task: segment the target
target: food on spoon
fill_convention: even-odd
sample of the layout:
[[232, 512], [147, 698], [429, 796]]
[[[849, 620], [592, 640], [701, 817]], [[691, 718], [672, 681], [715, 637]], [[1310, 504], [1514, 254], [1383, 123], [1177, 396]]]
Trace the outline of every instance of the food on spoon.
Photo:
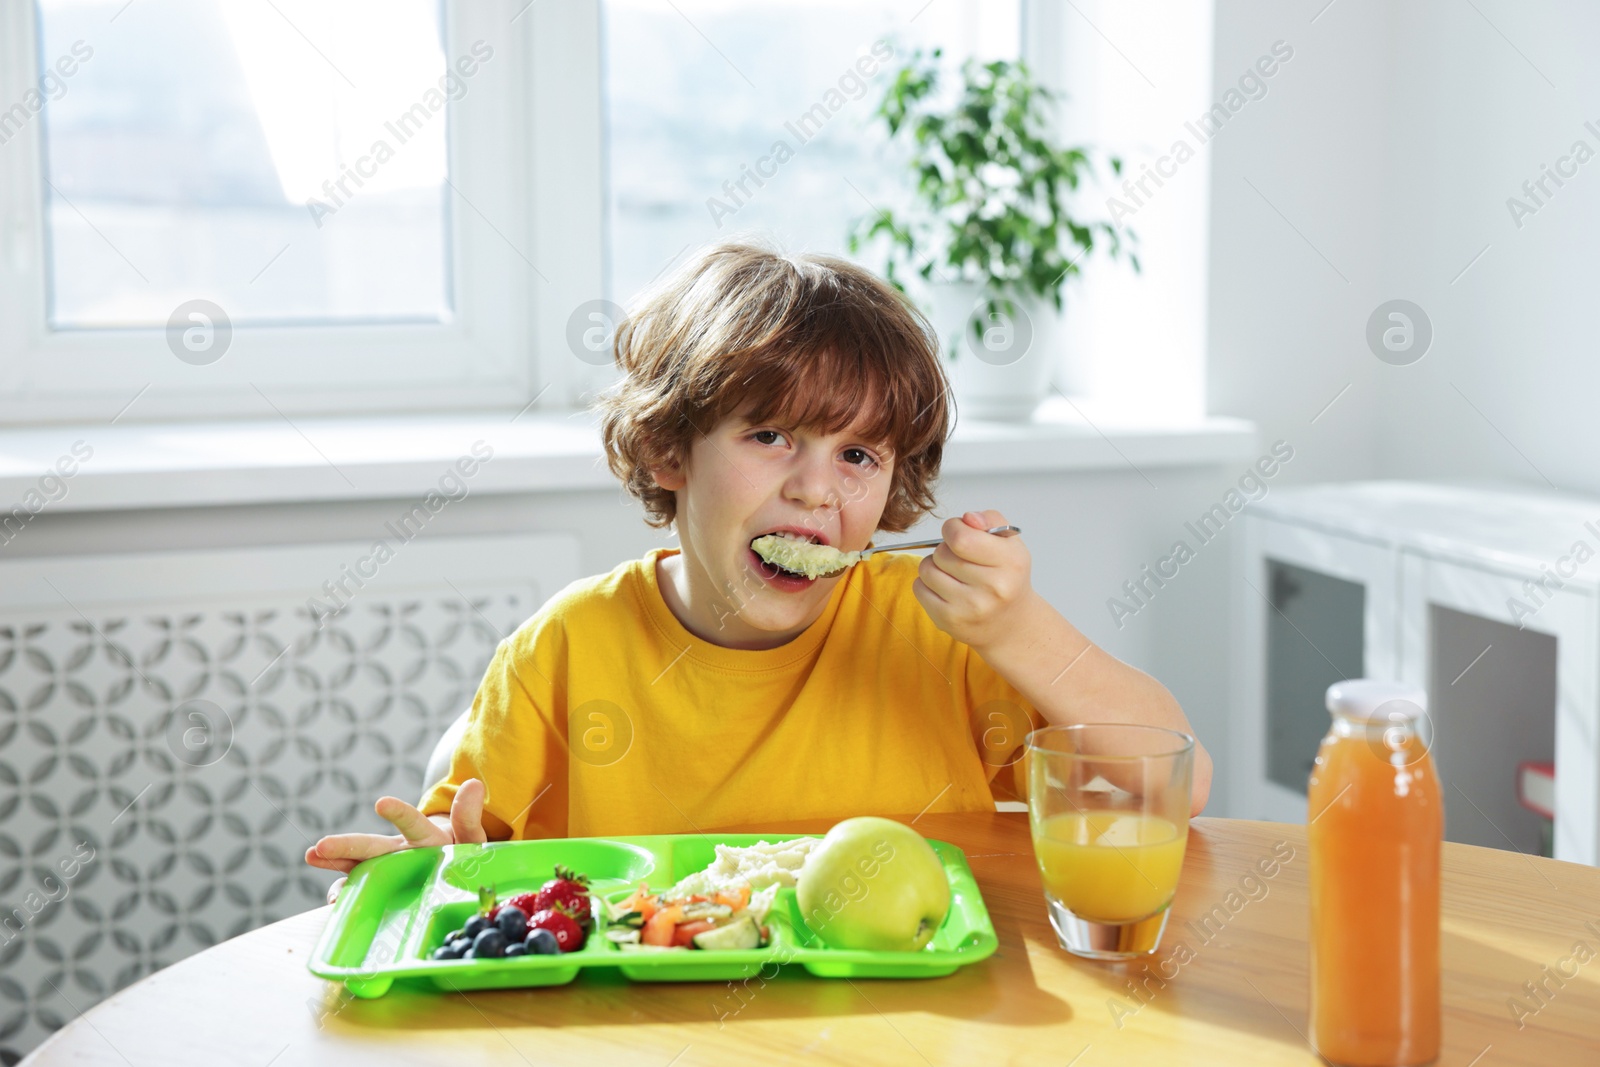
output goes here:
[[927, 841], [905, 824], [879, 817], [859, 817], [844, 820], [831, 828], [799, 874], [795, 895], [804, 921], [828, 947], [842, 949], [917, 951], [925, 947], [945, 920], [951, 905], [951, 889], [941, 861]]
[[781, 569], [809, 578], [827, 576], [843, 570], [859, 561], [860, 552], [843, 552], [830, 546], [812, 542], [792, 533], [785, 532], [759, 536], [751, 542], [751, 549], [765, 561]]

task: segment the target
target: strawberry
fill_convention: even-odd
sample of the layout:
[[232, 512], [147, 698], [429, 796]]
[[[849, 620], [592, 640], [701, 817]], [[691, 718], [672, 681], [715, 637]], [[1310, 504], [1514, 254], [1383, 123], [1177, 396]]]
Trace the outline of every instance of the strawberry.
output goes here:
[[536, 911], [528, 920], [528, 930], [541, 929], [548, 930], [555, 938], [562, 952], [571, 952], [582, 948], [586, 937], [583, 929], [568, 910], [561, 906]]
[[514, 896], [502, 903], [496, 905], [488, 912], [487, 917], [491, 923], [495, 921], [501, 909], [506, 906], [515, 906], [522, 910], [525, 915], [531, 915], [542, 908], [536, 901], [537, 894], [533, 892], [525, 892]]
[[524, 906], [529, 915], [539, 911], [560, 907], [581, 924], [587, 926], [592, 920], [588, 881], [587, 877], [558, 865], [555, 869], [555, 877], [545, 883], [532, 897], [531, 906]]

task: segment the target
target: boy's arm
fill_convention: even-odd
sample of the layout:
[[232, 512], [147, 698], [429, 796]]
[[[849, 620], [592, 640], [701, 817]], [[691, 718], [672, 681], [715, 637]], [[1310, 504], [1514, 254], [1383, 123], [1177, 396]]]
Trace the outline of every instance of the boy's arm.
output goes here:
[[[1116, 658], [1094, 644], [1031, 588], [1017, 615], [1017, 625], [990, 644], [972, 646], [982, 659], [1029, 700], [1045, 719], [1055, 725], [1095, 721], [1114, 721], [1160, 726], [1190, 734], [1195, 734], [1178, 702], [1160, 681]], [[1213, 769], [1210, 755], [1197, 739], [1195, 744], [1191, 814], [1199, 814], [1208, 799]]]
[[[486, 786], [487, 795], [478, 799], [475, 818], [490, 841], [560, 835], [565, 829], [565, 762], [554, 758], [564, 744], [545, 710], [554, 704], [551, 663], [540, 666], [533, 658], [538, 651], [541, 617], [537, 617], [499, 645], [490, 660], [443, 778], [427, 785], [416, 807], [436, 825], [448, 831], [456, 797], [466, 781], [477, 779]], [[553, 627], [542, 629], [546, 642]]]
[[[1097, 647], [1037, 593], [1029, 580], [1030, 557], [1020, 538], [997, 538], [982, 531], [1007, 521], [998, 511], [988, 511], [946, 521], [943, 531], [946, 542], [922, 561], [913, 591], [938, 626], [967, 644], [1053, 724], [1114, 721], [1161, 726], [1193, 735], [1193, 730], [1177, 701], [1160, 682]], [[1208, 799], [1213, 767], [1209, 753], [1195, 740], [1191, 814], [1198, 814]]]

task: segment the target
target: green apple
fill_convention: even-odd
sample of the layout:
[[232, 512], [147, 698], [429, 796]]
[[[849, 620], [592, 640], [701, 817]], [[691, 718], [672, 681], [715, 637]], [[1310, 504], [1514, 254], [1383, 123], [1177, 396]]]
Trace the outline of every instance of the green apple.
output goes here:
[[812, 853], [797, 875], [796, 895], [804, 922], [828, 946], [840, 949], [916, 951], [928, 945], [950, 909], [951, 891], [942, 863], [927, 841], [905, 824], [881, 817], [856, 817], [835, 824]]

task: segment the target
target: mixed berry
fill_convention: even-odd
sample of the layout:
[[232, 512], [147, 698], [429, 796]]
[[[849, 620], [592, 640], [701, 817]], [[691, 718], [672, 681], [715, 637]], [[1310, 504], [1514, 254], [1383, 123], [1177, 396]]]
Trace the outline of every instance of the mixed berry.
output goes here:
[[537, 891], [518, 894], [503, 903], [496, 903], [493, 886], [479, 887], [479, 909], [462, 927], [447, 934], [442, 945], [430, 957], [436, 960], [518, 957], [528, 955], [554, 955], [582, 949], [593, 922], [587, 877], [558, 866], [553, 877]]

